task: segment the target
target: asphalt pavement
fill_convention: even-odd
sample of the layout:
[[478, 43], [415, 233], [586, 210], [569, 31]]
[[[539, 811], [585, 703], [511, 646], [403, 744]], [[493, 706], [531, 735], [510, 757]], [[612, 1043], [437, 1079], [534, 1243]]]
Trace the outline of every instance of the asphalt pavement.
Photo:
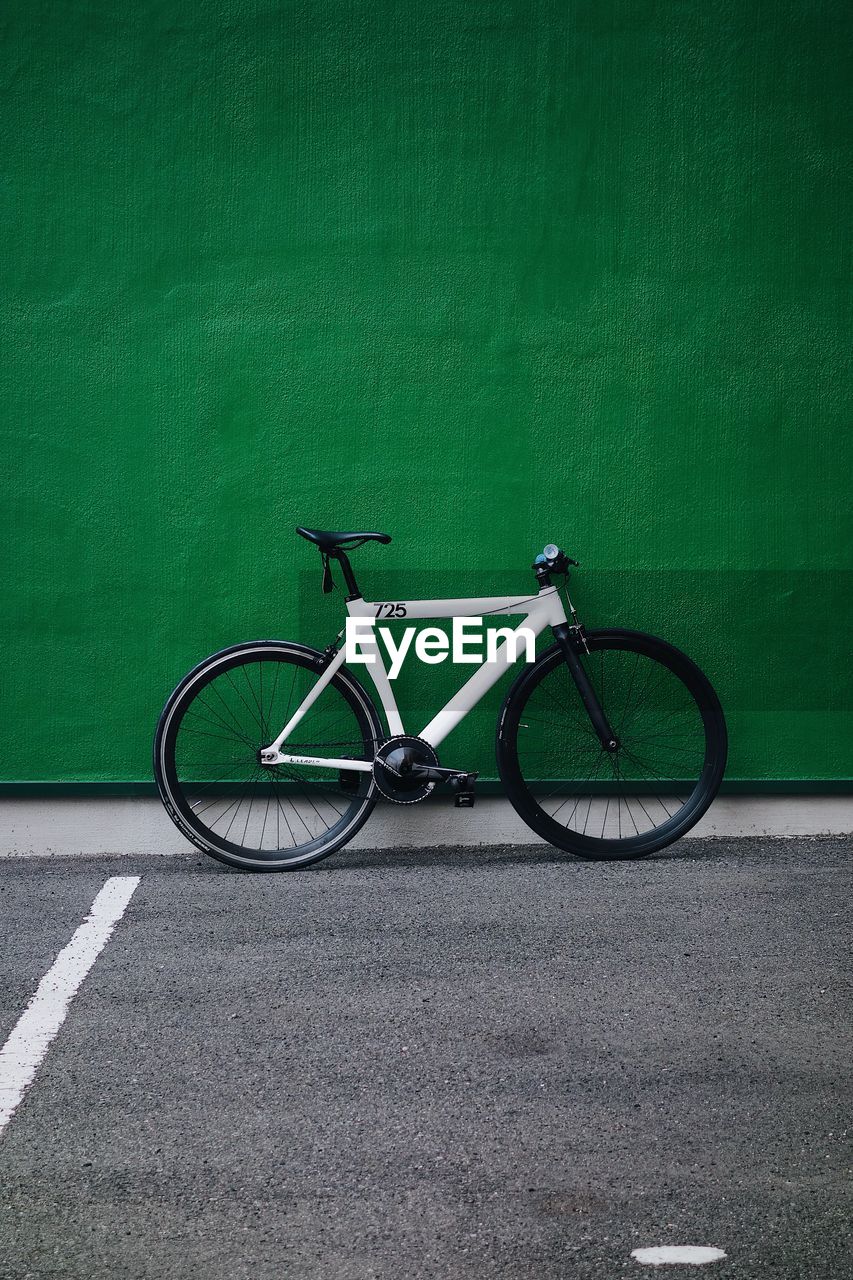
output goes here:
[[10, 859], [0, 862], [0, 1045], [109, 876], [142, 876], [128, 907], [79, 990], [23, 1101], [0, 1138], [0, 1277], [95, 1280], [110, 1277], [228, 1280], [548, 1280], [698, 1274], [692, 1266], [653, 1271], [631, 1259], [632, 1249], [663, 1244], [716, 1245], [728, 1256], [699, 1270], [710, 1276], [828, 1280], [850, 1276], [850, 839], [684, 841], [652, 860], [626, 864], [584, 864], [547, 847], [346, 854], [295, 875], [248, 875], [230, 871], [201, 856], [109, 859]]

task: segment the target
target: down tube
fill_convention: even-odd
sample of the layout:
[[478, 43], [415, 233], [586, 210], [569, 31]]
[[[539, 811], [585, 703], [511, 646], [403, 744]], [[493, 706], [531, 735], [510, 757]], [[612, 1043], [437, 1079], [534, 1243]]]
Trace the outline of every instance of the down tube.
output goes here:
[[[432, 719], [418, 736], [436, 748], [513, 664], [508, 657], [509, 646], [513, 638], [509, 638], [500, 645], [493, 662], [484, 662], [464, 684], [437, 715]], [[549, 616], [541, 614], [536, 618], [532, 614], [512, 633], [516, 637], [524, 630], [532, 631], [537, 637], [552, 620]], [[515, 653], [520, 651], [517, 639]]]

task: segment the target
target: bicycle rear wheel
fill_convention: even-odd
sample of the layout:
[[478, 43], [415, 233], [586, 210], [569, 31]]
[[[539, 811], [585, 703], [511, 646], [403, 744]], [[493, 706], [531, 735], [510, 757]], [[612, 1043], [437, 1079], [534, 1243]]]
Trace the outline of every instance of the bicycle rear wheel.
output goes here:
[[[220, 861], [249, 870], [291, 870], [318, 861], [344, 845], [366, 821], [376, 801], [372, 773], [321, 766], [260, 765], [259, 751], [276, 737], [324, 669], [324, 657], [312, 648], [284, 642], [260, 641], [227, 649], [211, 656], [189, 673], [169, 698], [160, 717], [154, 741], [154, 771], [161, 798], [175, 825], [198, 847]], [[381, 721], [366, 691], [344, 668], [338, 672], [296, 728], [287, 747], [295, 753], [371, 761], [382, 734]]]
[[509, 691], [498, 726], [496, 753], [500, 775], [513, 806], [532, 829], [556, 846], [581, 857], [606, 860], [644, 857], [681, 837], [707, 810], [718, 790], [726, 763], [727, 739], [723, 710], [709, 681], [692, 660], [666, 641], [636, 631], [616, 630], [588, 633], [589, 654], [581, 659], [620, 745], [614, 754], [604, 750], [590, 722], [559, 646], [548, 649], [533, 666], [523, 671]]

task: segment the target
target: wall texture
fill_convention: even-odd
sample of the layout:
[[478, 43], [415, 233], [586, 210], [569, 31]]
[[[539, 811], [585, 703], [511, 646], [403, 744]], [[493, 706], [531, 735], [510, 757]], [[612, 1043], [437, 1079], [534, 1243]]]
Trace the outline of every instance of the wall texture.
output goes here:
[[[2, 616], [2, 776], [7, 780], [146, 780], [157, 711], [180, 674], [211, 649], [246, 638], [299, 635], [322, 645], [336, 632], [341, 596], [320, 597], [317, 555], [291, 532], [296, 523], [387, 528], [395, 542], [358, 552], [356, 566], [369, 596], [527, 589], [532, 556], [553, 538], [583, 562], [573, 592], [585, 620], [652, 628], [686, 646], [716, 681], [729, 717], [733, 779], [837, 779], [851, 776], [849, 337], [851, 6], [834, 0], [553, 0], [209, 0], [6, 0], [2, 23], [2, 403], [5, 425], [6, 602]], [[444, 759], [494, 775], [491, 747], [496, 696], [445, 745]], [[429, 702], [422, 671], [401, 680], [413, 727], [452, 681], [444, 670]]]

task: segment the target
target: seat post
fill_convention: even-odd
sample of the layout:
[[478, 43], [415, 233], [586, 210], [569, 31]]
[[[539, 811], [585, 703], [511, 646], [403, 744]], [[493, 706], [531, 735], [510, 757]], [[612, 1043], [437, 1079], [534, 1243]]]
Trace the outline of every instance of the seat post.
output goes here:
[[354, 576], [350, 562], [344, 551], [340, 548], [335, 548], [328, 553], [335, 557], [340, 563], [349, 594], [349, 598], [361, 598], [361, 593]]

